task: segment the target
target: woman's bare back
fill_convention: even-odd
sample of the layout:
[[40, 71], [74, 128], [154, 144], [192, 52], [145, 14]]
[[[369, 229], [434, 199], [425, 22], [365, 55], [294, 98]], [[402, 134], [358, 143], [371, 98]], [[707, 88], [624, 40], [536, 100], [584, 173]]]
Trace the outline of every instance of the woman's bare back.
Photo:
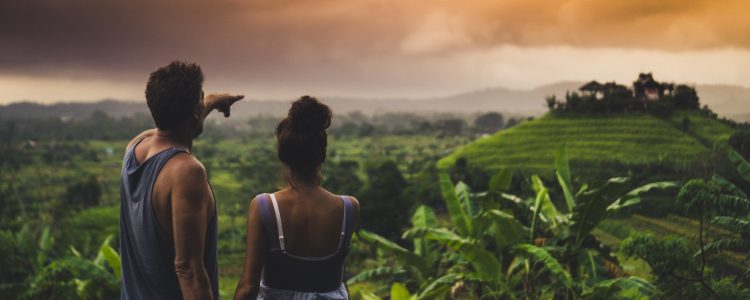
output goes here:
[[[340, 196], [331, 193], [320, 187], [298, 189], [288, 188], [274, 193], [278, 203], [282, 224], [285, 243], [287, 252], [292, 255], [306, 257], [319, 257], [333, 254], [338, 248], [343, 221], [344, 206]], [[356, 200], [352, 198], [354, 205], [358, 207]], [[356, 213], [354, 217], [354, 225], [356, 221]]]

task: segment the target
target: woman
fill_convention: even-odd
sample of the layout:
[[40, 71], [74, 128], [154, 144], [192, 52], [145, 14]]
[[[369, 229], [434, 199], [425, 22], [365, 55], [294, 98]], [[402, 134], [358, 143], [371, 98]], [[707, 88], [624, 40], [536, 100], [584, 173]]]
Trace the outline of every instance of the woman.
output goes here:
[[327, 138], [326, 129], [330, 126], [331, 110], [313, 97], [304, 96], [293, 103], [287, 115], [276, 127], [278, 157], [284, 163], [289, 187], [274, 193], [257, 195], [250, 205], [247, 226], [247, 247], [243, 273], [233, 299], [345, 299], [349, 298], [342, 280], [344, 260], [348, 252], [350, 238], [359, 215], [359, 203], [354, 197], [334, 195], [320, 186], [321, 180], [320, 169], [326, 157]]

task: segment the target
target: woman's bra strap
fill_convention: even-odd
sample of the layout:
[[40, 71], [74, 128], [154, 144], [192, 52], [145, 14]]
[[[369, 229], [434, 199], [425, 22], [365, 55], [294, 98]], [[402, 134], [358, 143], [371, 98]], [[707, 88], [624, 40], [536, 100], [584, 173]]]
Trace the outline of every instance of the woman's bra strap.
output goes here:
[[267, 240], [269, 244], [269, 249], [273, 250], [280, 249], [280, 247], [277, 243], [275, 231], [274, 229], [273, 218], [267, 194], [259, 194], [256, 198], [258, 202], [258, 207], [260, 211], [261, 220], [266, 234]]
[[278, 239], [278, 243], [282, 252], [285, 252], [285, 244], [284, 239], [282, 222], [281, 218], [278, 204], [275, 196], [273, 192], [270, 195], [275, 213], [276, 222], [277, 226]]
[[341, 196], [344, 205], [344, 209], [343, 222], [342, 228], [340, 245], [339, 249], [345, 248], [348, 249], [352, 235], [354, 225], [352, 224], [353, 216], [353, 209], [351, 199], [347, 196]]

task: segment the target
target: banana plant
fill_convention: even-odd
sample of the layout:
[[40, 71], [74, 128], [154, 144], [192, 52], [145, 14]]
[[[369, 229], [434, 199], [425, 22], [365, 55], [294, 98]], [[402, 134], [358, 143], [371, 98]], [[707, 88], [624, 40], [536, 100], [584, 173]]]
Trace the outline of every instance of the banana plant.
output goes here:
[[118, 297], [121, 279], [120, 258], [116, 251], [110, 245], [113, 235], [109, 235], [100, 247], [96, 257], [90, 260], [82, 257], [74, 247], [70, 247], [70, 255], [53, 261], [46, 265], [29, 280], [29, 288], [23, 296], [30, 299], [105, 299]]
[[[470, 293], [471, 297], [519, 299], [564, 297], [575, 298], [585, 291], [594, 299], [608, 293], [618, 293], [634, 284], [630, 278], [607, 276], [606, 271], [617, 262], [610, 262], [591, 232], [602, 220], [623, 208], [638, 204], [642, 194], [653, 190], [677, 187], [676, 182], [657, 182], [629, 190], [630, 182], [625, 178], [613, 178], [603, 184], [591, 187], [583, 185], [576, 190], [573, 186], [565, 147], [560, 147], [555, 156], [556, 178], [562, 189], [564, 207], [558, 209], [540, 177], [532, 175], [531, 180], [534, 196], [528, 199], [505, 193], [508, 189], [512, 177], [509, 171], [502, 171], [491, 178], [489, 192], [475, 193], [463, 182], [453, 183], [446, 173], [439, 174], [440, 186], [450, 222], [450, 227], [438, 227], [433, 210], [423, 206], [417, 209], [412, 218], [412, 227], [404, 232], [402, 239], [412, 241], [413, 250], [407, 249], [376, 234], [365, 231], [357, 233], [360, 240], [376, 245], [381, 253], [388, 253], [397, 266], [383, 266], [364, 271], [350, 279], [350, 283], [377, 277], [390, 277], [391, 299], [423, 299], [444, 297], [448, 293]], [[503, 209], [506, 202], [519, 210], [512, 213]], [[362, 299], [378, 299], [373, 294], [363, 294]], [[631, 299], [618, 296], [613, 299]]]
[[642, 195], [655, 190], [674, 189], [679, 188], [679, 182], [666, 181], [646, 184], [630, 190], [631, 183], [628, 178], [618, 177], [612, 178], [599, 185], [591, 186], [584, 184], [576, 189], [571, 182], [571, 175], [566, 147], [562, 145], [556, 150], [555, 161], [555, 176], [562, 192], [564, 207], [561, 209], [556, 207], [541, 179], [537, 176], [531, 176], [532, 187], [535, 193], [535, 198], [529, 208], [532, 212], [530, 239], [538, 245], [542, 245], [552, 253], [579, 282], [583, 282], [583, 289], [618, 276], [617, 272], [613, 273], [608, 266], [617, 266], [616, 261], [591, 233], [600, 222], [622, 209], [640, 203]]
[[[392, 257], [398, 263], [398, 267], [390, 267], [382, 266], [365, 270], [349, 279], [347, 283], [351, 284], [372, 279], [399, 276], [404, 276], [412, 279], [416, 282], [423, 282], [437, 276], [437, 267], [440, 255], [434, 243], [424, 238], [418, 237], [411, 239], [413, 246], [413, 250], [407, 249], [388, 239], [377, 234], [364, 230], [360, 230], [357, 234], [358, 239], [372, 245], [376, 246], [378, 250]], [[413, 228], [433, 228], [437, 226], [437, 219], [433, 210], [426, 206], [422, 205], [417, 208], [413, 214], [411, 220]]]
[[[452, 250], [455, 255], [447, 256], [456, 272], [455, 284], [468, 285], [476, 297], [492, 298], [501, 295], [505, 297], [516, 298], [516, 293], [524, 288], [521, 286], [531, 281], [561, 282], [553, 288], [564, 292], [572, 287], [572, 282], [568, 273], [545, 249], [530, 244], [529, 229], [525, 226], [513, 215], [503, 210], [476, 205], [476, 197], [487, 193], [472, 193], [466, 185], [460, 182], [454, 185], [446, 174], [440, 174], [442, 192], [454, 229], [442, 228], [411, 228], [404, 233], [403, 238], [425, 238], [436, 242]], [[492, 186], [507, 186], [509, 176], [492, 180]], [[501, 196], [511, 201], [522, 201], [514, 196], [505, 194]], [[449, 281], [441, 281], [444, 289], [451, 285]]]

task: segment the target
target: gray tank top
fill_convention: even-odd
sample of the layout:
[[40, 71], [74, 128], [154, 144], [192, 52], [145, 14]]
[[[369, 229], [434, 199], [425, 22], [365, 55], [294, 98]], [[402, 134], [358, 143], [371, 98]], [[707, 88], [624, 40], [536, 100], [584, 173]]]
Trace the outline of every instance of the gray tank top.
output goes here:
[[[120, 248], [122, 278], [121, 299], [182, 299], [180, 287], [175, 273], [174, 262], [175, 255], [172, 240], [162, 229], [152, 207], [152, 188], [161, 169], [170, 158], [178, 153], [187, 151], [178, 147], [167, 149], [149, 158], [140, 165], [137, 161], [134, 150], [140, 141], [126, 151], [121, 174]], [[206, 236], [204, 252], [204, 262], [209, 278], [214, 298], [219, 300], [218, 285], [217, 240], [217, 208], [210, 222]]]

